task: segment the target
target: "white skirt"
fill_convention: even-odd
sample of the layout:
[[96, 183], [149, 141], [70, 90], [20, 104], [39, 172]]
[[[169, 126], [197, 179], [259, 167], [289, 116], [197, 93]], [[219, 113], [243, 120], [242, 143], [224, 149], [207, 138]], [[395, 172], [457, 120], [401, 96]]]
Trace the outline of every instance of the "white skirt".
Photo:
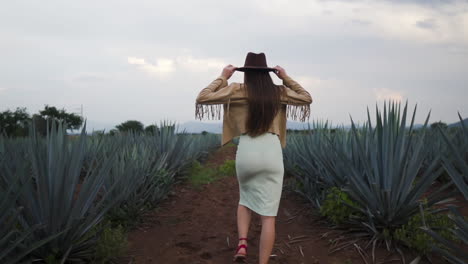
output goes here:
[[256, 137], [251, 137], [245, 134], [240, 136], [236, 156], [236, 173], [239, 184], [240, 198], [239, 204], [249, 208], [260, 215], [269, 216], [276, 216], [278, 211], [282, 190], [284, 171], [283, 156], [282, 149], [278, 135], [268, 132]]

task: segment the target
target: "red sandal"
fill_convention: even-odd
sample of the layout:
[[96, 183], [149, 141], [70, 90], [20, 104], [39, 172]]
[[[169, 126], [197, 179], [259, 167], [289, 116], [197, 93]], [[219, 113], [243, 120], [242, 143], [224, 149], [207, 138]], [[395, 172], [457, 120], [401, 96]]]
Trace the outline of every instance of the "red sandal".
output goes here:
[[[241, 248], [245, 248], [246, 253], [247, 253], [247, 245], [245, 244], [240, 244], [242, 245], [238, 245], [235, 256], [234, 255], [234, 259], [235, 263], [237, 261], [245, 261], [246, 257], [246, 254], [241, 254], [240, 255], [239, 251]], [[247, 238], [239, 238], [239, 240], [246, 240], [247, 242]]]

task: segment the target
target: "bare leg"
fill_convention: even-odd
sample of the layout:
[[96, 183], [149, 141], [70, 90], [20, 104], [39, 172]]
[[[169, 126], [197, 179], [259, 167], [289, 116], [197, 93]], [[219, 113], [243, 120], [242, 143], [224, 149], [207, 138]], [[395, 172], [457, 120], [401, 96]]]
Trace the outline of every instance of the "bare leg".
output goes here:
[[[244, 206], [239, 204], [238, 206], [237, 213], [237, 218], [238, 232], [239, 238], [247, 238], [250, 225], [252, 211], [248, 208]], [[246, 252], [245, 248], [241, 248], [239, 251], [239, 254], [245, 254]], [[244, 240], [240, 240], [238, 245], [245, 244], [248, 242]]]
[[276, 217], [274, 216], [261, 216], [262, 226], [260, 241], [259, 258], [260, 264], [267, 264], [269, 260], [274, 245], [275, 237], [275, 221]]

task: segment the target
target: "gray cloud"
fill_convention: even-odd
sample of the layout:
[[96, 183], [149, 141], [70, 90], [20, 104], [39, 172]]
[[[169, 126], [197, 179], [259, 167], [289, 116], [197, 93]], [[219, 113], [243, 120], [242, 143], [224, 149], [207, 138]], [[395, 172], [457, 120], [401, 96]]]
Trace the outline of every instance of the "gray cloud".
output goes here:
[[436, 21], [433, 19], [431, 18], [415, 22], [417, 26], [424, 29], [432, 29], [436, 28]]
[[90, 83], [97, 82], [101, 82], [106, 81], [107, 78], [103, 76], [97, 74], [93, 74], [85, 73], [86, 74], [81, 74], [73, 78], [72, 77], [72, 81]]
[[359, 25], [366, 26], [372, 24], [370, 21], [368, 21], [360, 19], [353, 19], [352, 18], [351, 23]]
[[[194, 100], [199, 91], [221, 72], [220, 62], [242, 65], [247, 51], [264, 51], [267, 55], [269, 65], [283, 65], [292, 77], [301, 80], [314, 97], [313, 118], [329, 119], [335, 123], [349, 123], [349, 113], [356, 120], [365, 120], [365, 105], [373, 106], [378, 98], [401, 95], [412, 103], [419, 103], [420, 122], [425, 111], [431, 108], [434, 120], [457, 121], [456, 110], [468, 117], [468, 109], [462, 98], [466, 98], [465, 84], [468, 80], [468, 47], [462, 25], [447, 27], [465, 16], [459, 2], [452, 1], [427, 5], [419, 1], [410, 1], [418, 7], [409, 7], [401, 1], [273, 1], [220, 2], [216, 1], [136, 1], [129, 3], [108, 1], [76, 1], [71, 4], [60, 1], [37, 2], [13, 1], [4, 4], [0, 12], [0, 72], [0, 111], [24, 105], [32, 113], [48, 104], [67, 109], [75, 108], [83, 104], [85, 116], [96, 123], [116, 124], [127, 119], [137, 119], [147, 124], [164, 119], [183, 121], [193, 120]], [[173, 62], [173, 68], [161, 74], [164, 60]], [[231, 81], [242, 81], [242, 74], [236, 73]], [[134, 63], [129, 63], [129, 58], [135, 58]], [[405, 18], [403, 10], [410, 14]]]
[[[463, 0], [381, 0], [379, 1], [397, 4], [416, 4], [430, 6], [437, 6], [442, 5], [453, 4], [459, 2], [463, 2]], [[365, 0], [319, 0], [322, 2], [355, 2], [353, 3], [360, 2], [365, 2]]]
[[440, 5], [444, 5], [451, 4], [459, 2], [462, 2], [462, 0], [383, 0], [389, 2], [405, 4], [414, 3], [424, 5], [434, 5], [432, 6]]

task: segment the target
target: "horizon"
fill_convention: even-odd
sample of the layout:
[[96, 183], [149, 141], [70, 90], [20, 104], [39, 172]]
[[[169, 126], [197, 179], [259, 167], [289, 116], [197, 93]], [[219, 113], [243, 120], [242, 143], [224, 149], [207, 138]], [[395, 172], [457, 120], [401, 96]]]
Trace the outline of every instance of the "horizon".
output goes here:
[[[171, 124], [175, 124], [177, 132], [197, 133], [201, 133], [203, 131], [216, 134], [222, 134], [222, 121], [218, 121], [208, 122], [200, 121], [172, 122], [169, 120], [164, 120], [170, 122]], [[302, 122], [287, 120], [287, 130], [306, 130], [306, 127], [308, 124], [312, 126], [314, 122], [318, 122], [322, 124], [326, 122], [326, 120], [317, 120], [306, 122]], [[115, 126], [101, 129], [97, 129], [89, 128], [88, 123], [86, 126], [86, 132], [90, 133], [97, 132], [103, 132], [108, 133], [111, 129], [116, 129]], [[331, 129], [339, 128], [350, 129], [351, 127], [351, 122], [348, 124], [334, 124], [329, 122], [327, 126]], [[448, 126], [450, 126], [461, 123], [459, 119], [457, 122], [448, 123], [440, 120], [431, 122], [430, 123], [430, 119], [426, 127], [430, 127], [432, 123], [440, 122], [444, 123]], [[418, 123], [414, 122], [413, 127], [415, 129], [421, 128], [425, 123]], [[72, 134], [78, 134], [82, 130], [83, 126], [78, 129], [74, 129]], [[152, 123], [150, 124], [144, 124], [145, 127], [151, 125], [155, 125], [160, 128], [160, 123]], [[359, 127], [365, 124], [362, 122], [358, 122], [360, 123], [355, 123], [355, 127]], [[464, 118], [463, 122], [468, 125], [468, 118]], [[408, 129], [410, 125], [410, 122], [406, 122], [406, 128]], [[199, 125], [203, 125], [203, 128], [200, 128]], [[374, 122], [372, 126], [375, 126]]]

